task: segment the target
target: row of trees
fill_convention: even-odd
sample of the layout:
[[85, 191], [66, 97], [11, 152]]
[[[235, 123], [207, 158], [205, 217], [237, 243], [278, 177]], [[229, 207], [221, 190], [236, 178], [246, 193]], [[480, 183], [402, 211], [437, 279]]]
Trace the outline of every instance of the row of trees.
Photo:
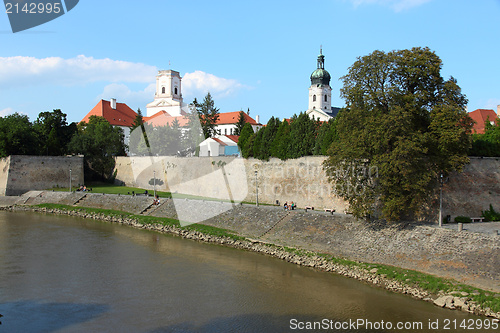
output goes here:
[[11, 155], [62, 155], [70, 153], [68, 149], [68, 143], [77, 130], [76, 123], [68, 124], [66, 118], [66, 114], [62, 113], [58, 108], [52, 112], [41, 112], [36, 120], [32, 124], [27, 115], [22, 115], [17, 113], [0, 118], [0, 157], [5, 157]]
[[273, 117], [268, 121], [267, 125], [255, 134], [250, 124], [245, 124], [241, 132], [238, 144], [244, 158], [252, 157], [264, 160], [274, 157], [282, 159], [288, 159], [311, 155], [326, 155], [329, 146], [336, 140], [336, 121], [333, 119], [327, 122], [322, 122], [313, 120], [305, 113], [301, 113], [287, 120], [280, 121], [278, 118]]
[[22, 115], [17, 113], [0, 118], [0, 157], [6, 157], [10, 155], [40, 155], [59, 156], [71, 154], [81, 154], [85, 156], [86, 174], [87, 179], [91, 179], [97, 176], [101, 178], [109, 178], [114, 167], [114, 156], [126, 155], [126, 147], [124, 143], [124, 135], [122, 129], [111, 125], [102, 117], [91, 116], [88, 124], [78, 124], [74, 123], [68, 124], [66, 119], [67, 115], [57, 108], [51, 112], [41, 112], [32, 124], [26, 115]]

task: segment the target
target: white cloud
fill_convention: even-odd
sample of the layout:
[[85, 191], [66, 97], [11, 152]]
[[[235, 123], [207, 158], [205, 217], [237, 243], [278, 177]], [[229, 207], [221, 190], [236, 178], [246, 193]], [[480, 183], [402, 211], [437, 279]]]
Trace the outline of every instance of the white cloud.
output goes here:
[[7, 108], [6, 108], [2, 110], [0, 110], [0, 117], [4, 117], [9, 115], [13, 113], [14, 113], [13, 109], [9, 107]]
[[[182, 78], [182, 93], [185, 103], [192, 103], [192, 98], [196, 97], [201, 100], [205, 96], [207, 92], [210, 92], [214, 98], [222, 98], [230, 95], [241, 89], [248, 87], [233, 79], [222, 78], [202, 71], [196, 71], [192, 73], [186, 73]], [[136, 91], [130, 89], [128, 85], [121, 83], [112, 83], [105, 86], [102, 93], [97, 96], [97, 100], [103, 99], [108, 100], [111, 98], [116, 98], [118, 102], [122, 102], [127, 104], [131, 107], [136, 105], [144, 109], [146, 104], [153, 101], [156, 87], [156, 83], [150, 83], [145, 89]], [[149, 81], [155, 81], [152, 77]]]
[[233, 79], [229, 79], [218, 77], [212, 74], [211, 74], [198, 70], [192, 73], [186, 73], [182, 79], [182, 85], [183, 95], [202, 97], [209, 91], [214, 97], [224, 97], [232, 94], [241, 89], [247, 87]]
[[156, 67], [144, 64], [110, 59], [96, 59], [82, 55], [73, 58], [65, 59], [58, 57], [39, 58], [22, 56], [8, 57], [0, 57], [0, 87], [53, 84], [72, 85], [79, 85], [92, 82], [104, 81], [115, 82], [151, 82], [154, 78], [157, 71]]
[[115, 98], [119, 101], [142, 100], [151, 100], [152, 102], [155, 92], [155, 84], [153, 83], [147, 86], [144, 90], [138, 91], [132, 91], [127, 85], [123, 84], [112, 83], [104, 87], [103, 91], [98, 97], [99, 101], [101, 99], [109, 100], [111, 98]]
[[407, 10], [411, 8], [419, 6], [431, 1], [432, 0], [350, 0], [354, 5], [356, 7], [367, 4], [376, 4], [389, 7], [393, 9], [396, 12]]

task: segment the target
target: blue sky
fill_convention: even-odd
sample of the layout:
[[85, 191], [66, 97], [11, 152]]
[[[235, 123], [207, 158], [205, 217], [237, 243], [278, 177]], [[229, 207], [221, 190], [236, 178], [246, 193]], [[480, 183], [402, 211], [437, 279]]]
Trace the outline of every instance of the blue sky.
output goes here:
[[193, 1], [187, 0], [107, 1], [81, 0], [74, 9], [55, 20], [23, 32], [12, 33], [6, 13], [0, 13], [0, 117], [16, 112], [28, 115], [33, 122], [40, 112], [59, 108], [68, 115], [68, 121], [80, 121], [100, 99], [116, 98], [137, 110], [153, 100], [156, 71], [160, 69], [178, 70], [183, 77], [183, 96], [186, 103], [196, 97], [201, 100], [209, 90], [222, 113], [250, 108], [250, 116], [260, 115], [263, 123], [273, 115], [283, 118], [307, 109], [310, 74], [315, 70], [317, 55], [322, 44], [326, 68], [331, 74], [333, 106], [344, 106], [339, 96], [340, 78], [358, 58], [377, 50], [387, 51], [427, 46], [443, 60], [443, 77], [454, 76], [469, 100], [469, 112], [478, 108], [495, 108], [500, 102], [500, 20], [500, 0], [389, 0], [245, 1]]

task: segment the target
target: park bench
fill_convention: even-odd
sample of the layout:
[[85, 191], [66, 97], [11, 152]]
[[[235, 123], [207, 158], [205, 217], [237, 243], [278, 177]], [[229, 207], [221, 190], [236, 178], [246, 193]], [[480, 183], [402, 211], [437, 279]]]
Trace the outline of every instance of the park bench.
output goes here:
[[475, 217], [470, 219], [472, 220], [470, 221], [475, 222], [484, 222], [484, 217]]
[[310, 206], [305, 206], [305, 210], [307, 213], [307, 210], [314, 210], [314, 207]]
[[333, 209], [325, 208], [324, 211], [326, 212], [330, 212], [333, 216], [333, 214], [335, 211], [335, 209]]

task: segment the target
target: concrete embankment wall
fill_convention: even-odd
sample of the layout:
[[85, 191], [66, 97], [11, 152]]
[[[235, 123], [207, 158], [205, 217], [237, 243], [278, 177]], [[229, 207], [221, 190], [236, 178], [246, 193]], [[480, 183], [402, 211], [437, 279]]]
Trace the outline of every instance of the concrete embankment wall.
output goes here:
[[[284, 161], [277, 159], [262, 161], [254, 159], [237, 159], [226, 157], [197, 158], [155, 157], [118, 157], [116, 161], [117, 181], [127, 185], [153, 189], [153, 173], [160, 182], [156, 182], [157, 189], [170, 190], [174, 192], [206, 196], [229, 200], [229, 194], [225, 189], [230, 188], [236, 201], [256, 202], [258, 189], [258, 199], [261, 203], [274, 204], [279, 201], [281, 205], [285, 202], [294, 201], [299, 207], [312, 206], [317, 209], [332, 208], [339, 212], [346, 212], [349, 204], [332, 193], [332, 186], [328, 181], [322, 167], [325, 157], [315, 156]], [[443, 189], [443, 214], [453, 217], [460, 215], [479, 217], [482, 210], [488, 209], [491, 203], [496, 211], [500, 211], [500, 158], [471, 158], [471, 162], [464, 169], [464, 173], [452, 173]], [[439, 197], [435, 196], [427, 213], [427, 220], [438, 222]], [[221, 171], [221, 165], [225, 166], [226, 179]], [[197, 177], [201, 182], [189, 182]], [[231, 164], [237, 165], [230, 171]]]
[[71, 170], [72, 186], [76, 186], [79, 184], [84, 184], [83, 157], [79, 156], [35, 156], [13, 155], [0, 160], [0, 195], [18, 195], [33, 190], [44, 190], [56, 187], [69, 187], [70, 177], [70, 168]]
[[[224, 228], [235, 232], [243, 236], [282, 245], [317, 251], [352, 260], [387, 264], [455, 279], [471, 285], [500, 292], [500, 236], [492, 233], [477, 233], [444, 229], [428, 225], [405, 225], [383, 226], [358, 220], [349, 215], [337, 213], [333, 214], [300, 210], [288, 212], [279, 207], [244, 205], [232, 205], [229, 210], [205, 220], [203, 224]], [[150, 206], [154, 200], [150, 197], [140, 197], [75, 193], [48, 192], [32, 191], [18, 198], [17, 204], [28, 203], [57, 202], [86, 207], [117, 209], [137, 214]], [[145, 210], [147, 215], [152, 216], [176, 218], [177, 199], [162, 199], [162, 205]], [[195, 205], [197, 211], [216, 211], [218, 207], [231, 204], [220, 202], [181, 199]]]

